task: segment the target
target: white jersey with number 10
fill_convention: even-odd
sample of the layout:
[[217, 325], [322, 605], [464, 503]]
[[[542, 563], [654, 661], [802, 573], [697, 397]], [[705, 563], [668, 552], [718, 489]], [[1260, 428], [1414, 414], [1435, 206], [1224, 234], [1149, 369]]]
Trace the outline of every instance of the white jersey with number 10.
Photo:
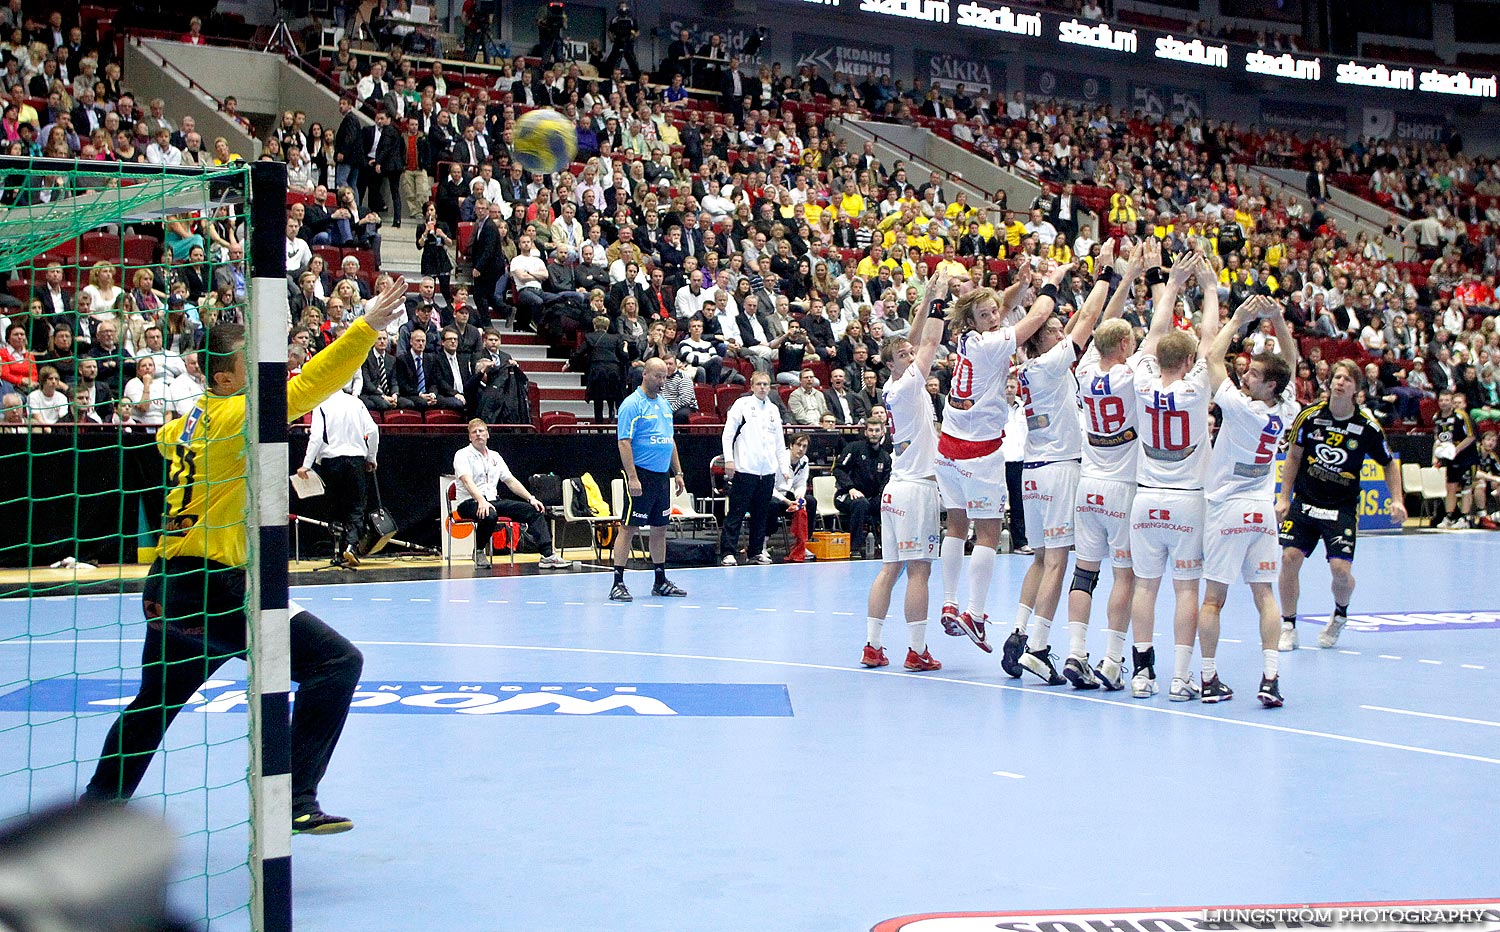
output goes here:
[[1206, 363], [1199, 359], [1181, 379], [1164, 385], [1155, 355], [1143, 355], [1138, 364], [1136, 386], [1137, 414], [1141, 432], [1137, 462], [1137, 483], [1143, 487], [1185, 490], [1202, 490], [1205, 481], [1210, 450], [1208, 419], [1210, 396]]
[[933, 405], [926, 390], [925, 379], [912, 363], [901, 377], [889, 379], [882, 393], [882, 400], [887, 413], [887, 425], [892, 437], [894, 453], [890, 479], [917, 480], [934, 478], [937, 447]]
[[957, 340], [957, 352], [943, 424], [943, 433], [961, 441], [991, 441], [1000, 438], [1004, 432], [1010, 410], [1005, 391], [1010, 368], [1010, 359], [1017, 349], [1013, 328], [1003, 327], [990, 332], [967, 331]]
[[1135, 393], [1136, 370], [1140, 355], [1133, 356], [1124, 364], [1102, 368], [1098, 350], [1091, 344], [1077, 367], [1078, 393], [1085, 438], [1081, 476], [1091, 478], [1135, 482], [1137, 449], [1139, 435]]

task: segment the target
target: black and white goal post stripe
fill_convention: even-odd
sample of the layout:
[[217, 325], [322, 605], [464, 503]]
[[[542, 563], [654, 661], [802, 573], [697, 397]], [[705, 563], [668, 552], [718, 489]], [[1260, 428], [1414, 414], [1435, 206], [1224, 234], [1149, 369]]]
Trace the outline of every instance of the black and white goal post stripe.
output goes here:
[[249, 571], [249, 708], [251, 837], [251, 916], [253, 932], [290, 932], [292, 925], [291, 867], [290, 678], [288, 543], [288, 455], [286, 369], [289, 321], [285, 245], [287, 174], [284, 164], [262, 160], [251, 165], [247, 197], [250, 218], [249, 285], [247, 344], [251, 364], [246, 427], [251, 444], [249, 508], [258, 533], [250, 536], [252, 561]]

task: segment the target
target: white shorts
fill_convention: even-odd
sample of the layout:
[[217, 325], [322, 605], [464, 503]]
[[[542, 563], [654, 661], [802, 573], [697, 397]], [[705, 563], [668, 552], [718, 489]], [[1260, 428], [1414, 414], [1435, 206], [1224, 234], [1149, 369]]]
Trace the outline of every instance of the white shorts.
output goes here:
[[1126, 481], [1081, 477], [1077, 483], [1074, 550], [1076, 560], [1103, 563], [1107, 560], [1116, 568], [1131, 568], [1130, 517], [1132, 502], [1136, 493], [1136, 483]]
[[1037, 548], [1067, 548], [1074, 544], [1075, 496], [1079, 480], [1080, 464], [1076, 461], [1058, 461], [1024, 469], [1022, 480], [1022, 503], [1028, 540]]
[[1203, 547], [1204, 503], [1202, 490], [1181, 491], [1141, 487], [1137, 491], [1132, 502], [1130, 539], [1134, 573], [1138, 578], [1159, 579], [1170, 569], [1172, 578], [1182, 580], [1200, 579], [1203, 573]]
[[941, 540], [939, 490], [936, 481], [895, 479], [888, 482], [882, 495], [881, 512], [881, 534], [884, 563], [938, 559]]
[[943, 506], [949, 509], [963, 509], [969, 519], [1002, 518], [1006, 515], [1007, 491], [1005, 476], [1005, 461], [1000, 449], [990, 453], [976, 458], [954, 460], [941, 454], [936, 457], [935, 468]]
[[1246, 583], [1272, 583], [1278, 579], [1281, 550], [1277, 535], [1277, 522], [1273, 502], [1270, 498], [1249, 496], [1207, 503], [1204, 539], [1204, 578], [1229, 585], [1238, 577]]

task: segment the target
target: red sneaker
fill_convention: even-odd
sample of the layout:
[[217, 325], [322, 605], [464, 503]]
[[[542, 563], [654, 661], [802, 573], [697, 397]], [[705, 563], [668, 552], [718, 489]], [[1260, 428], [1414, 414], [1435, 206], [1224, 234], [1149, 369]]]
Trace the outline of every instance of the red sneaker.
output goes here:
[[883, 667], [889, 665], [889, 660], [883, 648], [876, 648], [869, 644], [864, 647], [860, 663], [867, 668]]
[[904, 664], [906, 670], [913, 671], [936, 671], [942, 669], [942, 664], [930, 656], [930, 651], [926, 650], [920, 655], [910, 648]]
[[969, 637], [980, 649], [987, 653], [991, 653], [993, 649], [986, 637], [986, 628], [987, 616], [976, 622], [968, 612], [963, 612], [959, 619], [959, 625], [962, 633]]
[[964, 632], [959, 624], [960, 608], [956, 603], [947, 602], [943, 605], [940, 619], [944, 633], [949, 636], [963, 636]]

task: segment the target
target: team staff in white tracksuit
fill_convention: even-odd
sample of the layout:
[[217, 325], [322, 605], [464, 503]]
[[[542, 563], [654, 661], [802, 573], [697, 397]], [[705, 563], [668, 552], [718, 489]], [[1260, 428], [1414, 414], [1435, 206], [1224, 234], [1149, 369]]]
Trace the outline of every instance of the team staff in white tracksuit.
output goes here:
[[783, 458], [783, 427], [778, 407], [768, 398], [772, 383], [768, 373], [756, 372], [751, 379], [751, 394], [738, 398], [729, 411], [722, 437], [725, 474], [730, 480], [728, 508], [720, 542], [722, 565], [735, 565], [739, 534], [746, 512], [750, 519], [747, 557], [752, 562], [765, 565], [772, 562], [764, 548], [772, 495]]

